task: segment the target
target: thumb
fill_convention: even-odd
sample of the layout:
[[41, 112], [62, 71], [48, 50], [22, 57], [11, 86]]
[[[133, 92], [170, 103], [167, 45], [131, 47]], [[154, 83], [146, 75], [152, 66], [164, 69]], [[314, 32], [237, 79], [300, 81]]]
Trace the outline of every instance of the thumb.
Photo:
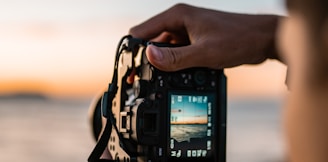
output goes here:
[[149, 45], [146, 50], [146, 55], [150, 63], [157, 68], [164, 71], [175, 71], [197, 65], [197, 62], [193, 62], [193, 60], [192, 53], [188, 53], [188, 46], [178, 47], [158, 47], [153, 45]]

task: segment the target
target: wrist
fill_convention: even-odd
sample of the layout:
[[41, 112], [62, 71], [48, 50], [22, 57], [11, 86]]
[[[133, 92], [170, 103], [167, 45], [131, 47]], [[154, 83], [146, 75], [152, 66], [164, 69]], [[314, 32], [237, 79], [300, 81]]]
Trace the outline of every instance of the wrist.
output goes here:
[[269, 40], [268, 43], [266, 50], [264, 51], [267, 58], [270, 59], [274, 59], [279, 61], [285, 64], [286, 64], [286, 62], [282, 56], [279, 52], [277, 45], [277, 33], [279, 25], [279, 22], [281, 18], [280, 16], [269, 16], [272, 18], [268, 18], [268, 31], [269, 31], [267, 36]]

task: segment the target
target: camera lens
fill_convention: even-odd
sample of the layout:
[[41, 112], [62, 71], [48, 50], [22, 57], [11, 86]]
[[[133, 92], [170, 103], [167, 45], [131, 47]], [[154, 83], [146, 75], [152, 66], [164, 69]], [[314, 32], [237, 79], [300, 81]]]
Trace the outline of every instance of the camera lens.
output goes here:
[[194, 74], [194, 80], [197, 85], [204, 85], [206, 83], [207, 77], [206, 73], [203, 71], [196, 71]]

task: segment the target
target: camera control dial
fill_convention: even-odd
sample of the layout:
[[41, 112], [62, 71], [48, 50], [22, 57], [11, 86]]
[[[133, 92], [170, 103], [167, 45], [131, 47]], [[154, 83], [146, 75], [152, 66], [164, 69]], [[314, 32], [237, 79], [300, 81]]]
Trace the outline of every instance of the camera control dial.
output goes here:
[[144, 80], [136, 80], [135, 82], [134, 80], [133, 86], [134, 94], [136, 98], [145, 98], [147, 95], [147, 90], [149, 86], [150, 86], [148, 81]]

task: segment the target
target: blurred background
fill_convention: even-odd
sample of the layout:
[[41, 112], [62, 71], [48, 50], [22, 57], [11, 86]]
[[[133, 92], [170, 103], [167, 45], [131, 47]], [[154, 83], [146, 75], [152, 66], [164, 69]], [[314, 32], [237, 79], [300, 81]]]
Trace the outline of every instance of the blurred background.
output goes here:
[[[75, 162], [86, 161], [95, 143], [92, 138], [88, 120], [88, 109], [93, 99], [108, 83], [111, 77], [115, 49], [120, 38], [128, 32], [129, 28], [140, 23], [179, 2], [184, 2], [193, 5], [233, 12], [257, 14], [273, 14], [286, 15], [286, 11], [282, 0], [252, 0], [248, 1], [240, 0], [207, 0], [199, 1], [193, 0], [179, 1], [175, 0], [159, 1], [142, 0], [136, 1], [82, 0], [9, 0], [0, 0], [0, 161], [17, 162], [21, 161], [32, 162]], [[261, 65], [243, 66], [225, 70], [228, 80], [228, 107], [227, 162], [267, 162], [284, 161], [286, 154], [282, 129], [281, 114], [287, 90], [285, 84], [286, 66], [276, 61], [267, 61]]]

